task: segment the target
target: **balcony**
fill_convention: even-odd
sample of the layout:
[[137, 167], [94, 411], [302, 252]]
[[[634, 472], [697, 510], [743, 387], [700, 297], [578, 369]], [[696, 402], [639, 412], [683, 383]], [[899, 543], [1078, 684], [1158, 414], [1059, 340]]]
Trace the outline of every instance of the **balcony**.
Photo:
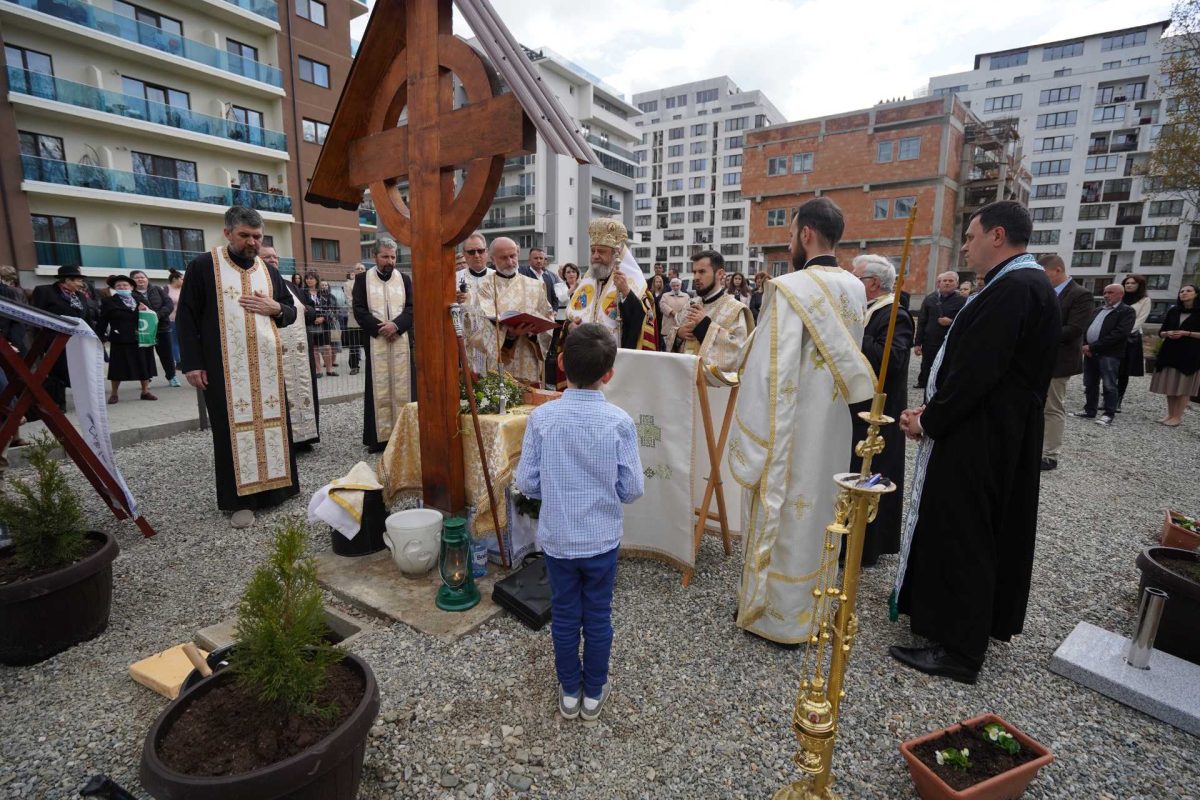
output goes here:
[[233, 205], [240, 205], [267, 212], [291, 214], [292, 200], [288, 195], [256, 191], [228, 186], [223, 187], [196, 182], [146, 174], [129, 172], [30, 156], [22, 156], [23, 175], [26, 180], [90, 189], [210, 204], [226, 208]]
[[605, 168], [629, 178], [633, 178], [635, 170], [635, 165], [618, 159], [604, 152], [596, 152], [597, 157]]
[[1107, 143], [1100, 143], [1089, 146], [1087, 151], [1088, 155], [1097, 155], [1108, 154], [1109, 150], [1109, 147]]
[[373, 209], [359, 208], [358, 212], [359, 222], [359, 226], [365, 226], [378, 227], [378, 217], [377, 212]]
[[528, 155], [526, 156], [519, 156], [507, 158], [505, 159], [503, 167], [506, 170], [510, 169], [521, 168], [534, 163], [534, 155]]
[[486, 218], [481, 224], [481, 229], [500, 229], [522, 227], [533, 227], [535, 223], [535, 215], [520, 215], [520, 216], [501, 218]]
[[223, 0], [227, 3], [251, 12], [275, 22], [278, 22], [278, 15], [277, 4], [272, 0]]
[[237, 56], [194, 40], [188, 39], [77, 0], [1, 0], [7, 3], [19, 6], [70, 23], [204, 65], [280, 88], [283, 84], [281, 71], [277, 68]]
[[40, 73], [7, 67], [10, 92], [63, 103], [77, 107], [225, 139], [236, 142], [265, 147], [287, 153], [287, 140], [285, 134], [146, 100], [141, 98], [101, 89]]
[[[190, 261], [203, 253], [191, 251], [167, 250], [37, 241], [35, 245], [38, 264], [44, 266], [74, 266], [112, 272], [127, 272], [134, 269], [155, 270], [184, 269]], [[279, 271], [286, 276], [296, 271], [296, 259], [291, 257], [280, 257]]]
[[592, 206], [616, 211], [620, 211], [621, 205], [615, 198], [608, 196], [591, 195], [591, 202]]
[[523, 199], [533, 192], [532, 187], [521, 185], [501, 187], [496, 191], [495, 199]]
[[1095, 249], [1107, 249], [1116, 250], [1121, 248], [1122, 244], [1122, 239], [1119, 238], [1115, 239], [1099, 239], [1095, 241]]
[[589, 133], [585, 135], [586, 140], [592, 144], [602, 148], [610, 153], [620, 156], [636, 163], [636, 157], [633, 152], [625, 148], [615, 144], [606, 138], [599, 137]]

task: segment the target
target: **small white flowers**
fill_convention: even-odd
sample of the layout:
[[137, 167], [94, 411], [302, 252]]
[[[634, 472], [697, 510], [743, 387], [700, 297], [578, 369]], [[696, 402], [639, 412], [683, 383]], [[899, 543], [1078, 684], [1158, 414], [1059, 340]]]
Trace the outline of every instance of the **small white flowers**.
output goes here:
[[960, 752], [964, 758], [969, 757], [970, 753], [968, 748], [962, 748]]
[[944, 765], [945, 761], [945, 757], [944, 756], [943, 751], [937, 751], [935, 754], [937, 765]]

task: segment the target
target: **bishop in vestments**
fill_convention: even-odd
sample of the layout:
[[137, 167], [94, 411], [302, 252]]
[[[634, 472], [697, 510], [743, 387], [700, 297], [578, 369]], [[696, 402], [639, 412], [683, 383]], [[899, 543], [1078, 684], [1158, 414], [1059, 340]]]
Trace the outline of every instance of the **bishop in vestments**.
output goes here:
[[182, 370], [190, 385], [203, 391], [212, 432], [218, 508], [234, 512], [232, 522], [235, 527], [247, 527], [254, 519], [253, 509], [273, 507], [300, 492], [287, 409], [282, 348], [278, 328], [291, 324], [296, 318], [296, 308], [280, 274], [257, 257], [263, 234], [263, 222], [259, 212], [234, 205], [225, 213], [224, 232], [228, 244], [196, 257], [187, 267], [176, 316]]
[[361, 328], [368, 336], [365, 351], [364, 427], [362, 440], [370, 452], [379, 452], [385, 449], [400, 411], [411, 399], [414, 393], [410, 346], [410, 334], [413, 322], [412, 287], [410, 278], [396, 270], [397, 246], [393, 240], [382, 238], [374, 246], [375, 267], [356, 275], [352, 295], [353, 313]]
[[874, 372], [860, 350], [866, 306], [863, 284], [850, 273], [839, 268], [832, 252], [845, 227], [840, 209], [828, 198], [817, 198], [801, 205], [791, 223], [791, 258], [797, 271], [773, 279], [768, 285], [758, 323], [748, 349], [728, 447], [730, 472], [743, 488], [744, 565], [738, 596], [737, 626], [781, 645], [797, 645], [809, 636], [813, 605], [812, 590], [824, 563], [838, 556], [823, 549], [825, 527], [831, 518], [837, 491], [832, 476], [848, 471], [850, 456], [851, 425], [848, 404], [873, 397]]
[[627, 244], [628, 236], [627, 229], [620, 221], [610, 218], [597, 218], [589, 226], [590, 250], [590, 268], [586, 276], [579, 280], [567, 306], [568, 325], [572, 328], [584, 323], [600, 323], [617, 338], [619, 346], [626, 349], [657, 350], [654, 327], [655, 303], [644, 276]]
[[542, 281], [519, 274], [518, 247], [515, 241], [506, 237], [497, 237], [491, 244], [491, 255], [495, 271], [480, 284], [475, 304], [467, 307], [465, 334], [469, 350], [468, 355], [473, 364], [479, 359], [489, 368], [509, 373], [517, 380], [528, 385], [540, 387], [544, 379], [546, 355], [551, 337], [550, 330], [538, 333], [530, 327], [506, 325], [502, 320], [503, 315], [512, 312], [526, 313], [549, 321], [554, 316]]
[[748, 307], [724, 289], [724, 259], [717, 251], [708, 250], [699, 252], [692, 257], [693, 279], [700, 303], [688, 306], [681, 324], [667, 334], [666, 347], [668, 351], [697, 355], [702, 361], [726, 372], [737, 372], [744, 357], [744, 345], [754, 328], [754, 322]]

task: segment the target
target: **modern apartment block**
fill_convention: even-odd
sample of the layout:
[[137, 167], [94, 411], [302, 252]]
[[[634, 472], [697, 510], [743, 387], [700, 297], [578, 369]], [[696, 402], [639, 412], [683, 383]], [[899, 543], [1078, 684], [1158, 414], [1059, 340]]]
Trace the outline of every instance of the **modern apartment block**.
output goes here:
[[349, 20], [368, 9], [360, 0], [306, 0], [278, 5], [270, 0], [97, 0], [0, 0], [0, 35], [7, 65], [0, 85], [0, 183], [6, 222], [0, 233], [0, 260], [17, 265], [26, 284], [49, 280], [61, 265], [78, 265], [91, 277], [142, 268], [157, 279], [222, 241], [222, 213], [231, 204], [247, 205], [263, 213], [266, 233], [290, 270], [296, 264], [330, 265], [357, 257], [359, 231], [354, 212], [334, 212], [299, 202], [350, 63]]
[[640, 132], [640, 145], [634, 150], [637, 160], [633, 224], [635, 257], [647, 272], [658, 262], [687, 274], [690, 255], [704, 249], [717, 249], [725, 258], [728, 271], [753, 273], [760, 263], [760, 255], [747, 245], [748, 206], [742, 188], [744, 139], [750, 132], [784, 121], [784, 116], [761, 91], [742, 91], [728, 76], [719, 77], [635, 94], [632, 101], [641, 113], [633, 122]]
[[1157, 316], [1173, 300], [1185, 273], [1193, 273], [1200, 259], [1200, 225], [1194, 230], [1184, 222], [1186, 209], [1183, 199], [1154, 191], [1153, 179], [1144, 175], [1154, 141], [1173, 105], [1163, 79], [1164, 54], [1171, 42], [1163, 37], [1169, 20], [1136, 27], [977, 55], [971, 71], [931, 78], [930, 94], [957, 96], [987, 123], [1015, 125], [1024, 142], [1025, 165], [1032, 175], [1030, 204], [1035, 229], [1030, 251], [1040, 253], [1056, 252], [1068, 262], [1073, 277], [1096, 294], [1122, 274], [1135, 272], [1146, 276]]
[[999, 199], [1025, 199], [1029, 185], [1019, 166], [1020, 151], [1014, 130], [982, 124], [960, 101], [950, 96], [879, 104], [875, 107], [765, 128], [745, 135], [743, 193], [749, 205], [749, 246], [762, 253], [765, 269], [775, 276], [791, 270], [788, 244], [791, 219], [798, 205], [817, 196], [829, 197], [844, 211], [846, 228], [836, 254], [844, 264], [864, 252], [882, 255], [899, 264], [906, 230], [915, 204], [917, 209], [905, 288], [917, 296], [932, 290], [937, 273], [957, 269], [964, 209]]

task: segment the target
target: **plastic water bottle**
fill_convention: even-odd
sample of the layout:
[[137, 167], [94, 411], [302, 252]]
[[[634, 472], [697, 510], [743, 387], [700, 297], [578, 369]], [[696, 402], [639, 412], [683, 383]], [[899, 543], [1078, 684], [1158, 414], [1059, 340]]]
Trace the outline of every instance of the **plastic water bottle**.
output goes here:
[[487, 573], [488, 557], [488, 549], [486, 543], [471, 539], [471, 552], [473, 576], [477, 578], [485, 577]]

